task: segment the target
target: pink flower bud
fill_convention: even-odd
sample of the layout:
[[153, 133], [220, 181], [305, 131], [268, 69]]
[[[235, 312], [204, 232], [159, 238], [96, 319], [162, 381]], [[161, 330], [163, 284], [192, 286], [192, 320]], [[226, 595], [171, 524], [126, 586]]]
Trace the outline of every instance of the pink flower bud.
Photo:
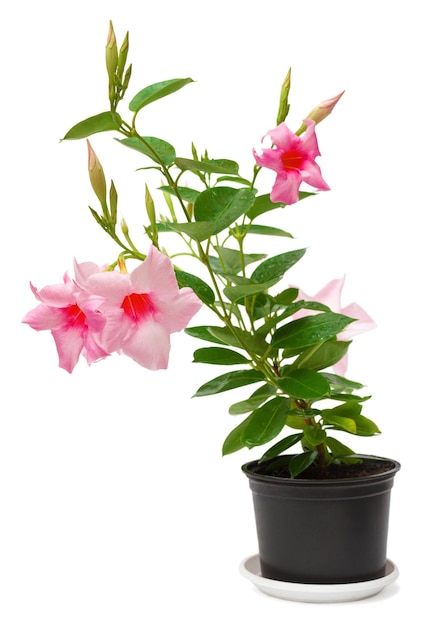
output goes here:
[[341, 93], [334, 97], [329, 99], [322, 102], [318, 105], [307, 115], [307, 119], [311, 119], [317, 124], [326, 118], [333, 110], [335, 106], [342, 96], [344, 92], [343, 90]]
[[88, 167], [90, 180], [92, 187], [103, 208], [106, 206], [106, 182], [104, 172], [101, 164], [88, 139], [86, 139], [88, 148]]

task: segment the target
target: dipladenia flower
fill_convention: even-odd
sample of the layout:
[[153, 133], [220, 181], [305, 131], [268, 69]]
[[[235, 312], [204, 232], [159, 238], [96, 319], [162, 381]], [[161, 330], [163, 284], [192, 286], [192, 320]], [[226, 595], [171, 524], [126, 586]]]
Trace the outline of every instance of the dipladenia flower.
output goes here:
[[295, 134], [283, 123], [267, 133], [275, 147], [264, 149], [261, 154], [254, 153], [254, 157], [258, 165], [271, 169], [277, 173], [276, 179], [270, 195], [272, 202], [282, 202], [286, 204], [293, 204], [299, 200], [299, 189], [302, 181], [320, 190], [329, 190], [329, 187], [322, 177], [320, 168], [314, 160], [320, 155], [315, 132], [315, 123], [307, 118], [304, 122], [307, 128], [306, 132], [301, 137]]
[[104, 302], [103, 298], [83, 291], [65, 274], [64, 283], [48, 286], [38, 290], [30, 283], [34, 295], [41, 303], [35, 308], [28, 312], [22, 321], [38, 331], [43, 330], [50, 330], [55, 342], [59, 358], [59, 366], [71, 373], [79, 359], [81, 353], [86, 358], [89, 364], [109, 355], [100, 344], [100, 333], [106, 324], [106, 318], [100, 311], [100, 305]]
[[102, 343], [109, 352], [117, 351], [125, 354], [141, 365], [151, 370], [164, 369], [168, 366], [171, 333], [177, 332], [186, 327], [190, 320], [203, 304], [190, 288], [179, 289], [171, 260], [152, 246], [144, 262], [130, 273], [99, 271], [94, 264], [76, 264], [76, 280], [88, 291], [105, 298], [105, 303], [102, 307], [102, 312], [106, 315], [107, 321], [102, 333]]
[[[300, 289], [297, 300], [313, 301], [322, 303], [329, 307], [335, 313], [339, 313], [355, 319], [355, 321], [349, 324], [342, 332], [337, 335], [337, 339], [343, 341], [349, 341], [355, 336], [359, 334], [375, 328], [376, 324], [373, 320], [362, 307], [355, 303], [342, 307], [341, 302], [341, 295], [345, 280], [345, 276], [341, 278], [332, 280], [328, 283], [314, 296], [309, 296]], [[334, 371], [339, 375], [343, 376], [346, 372], [348, 364], [348, 353], [337, 363], [333, 367]], [[312, 310], [304, 309], [293, 315], [294, 319], [318, 313]]]

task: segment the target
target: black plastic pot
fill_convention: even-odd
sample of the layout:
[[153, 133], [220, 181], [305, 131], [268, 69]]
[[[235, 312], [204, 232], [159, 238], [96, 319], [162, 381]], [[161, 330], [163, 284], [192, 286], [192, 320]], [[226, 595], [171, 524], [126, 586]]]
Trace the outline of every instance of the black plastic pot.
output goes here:
[[382, 577], [385, 573], [390, 497], [394, 476], [401, 466], [397, 461], [380, 457], [360, 457], [360, 459], [373, 459], [388, 468], [383, 473], [355, 478], [318, 479], [288, 478], [264, 475], [258, 472], [261, 466], [257, 460], [243, 465], [242, 470], [247, 475], [252, 492], [257, 530], [261, 571], [263, 577], [281, 581], [321, 584], [360, 582]]

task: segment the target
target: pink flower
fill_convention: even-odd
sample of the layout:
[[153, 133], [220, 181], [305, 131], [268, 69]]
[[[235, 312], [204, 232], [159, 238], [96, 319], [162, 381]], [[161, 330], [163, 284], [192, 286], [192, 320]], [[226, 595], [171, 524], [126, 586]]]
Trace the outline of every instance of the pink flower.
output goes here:
[[79, 359], [80, 354], [84, 355], [89, 364], [109, 355], [100, 344], [100, 334], [107, 320], [99, 309], [104, 299], [79, 289], [65, 273], [64, 284], [51, 285], [38, 290], [30, 283], [34, 295], [41, 303], [35, 308], [28, 312], [22, 321], [38, 331], [43, 330], [50, 330], [55, 342], [59, 358], [59, 366], [71, 373]]
[[306, 132], [301, 137], [295, 134], [283, 123], [267, 133], [275, 147], [266, 149], [259, 155], [254, 151], [254, 156], [258, 165], [271, 169], [277, 173], [270, 197], [273, 202], [282, 202], [286, 204], [293, 204], [299, 200], [299, 189], [302, 181], [321, 190], [329, 190], [329, 187], [322, 177], [320, 168], [315, 161], [315, 157], [320, 156], [315, 131], [315, 122], [306, 118], [304, 122], [307, 128]]
[[179, 289], [171, 260], [152, 246], [144, 262], [129, 274], [116, 271], [102, 272], [93, 264], [76, 265], [76, 279], [86, 290], [103, 297], [106, 301], [102, 308], [107, 320], [102, 336], [103, 346], [110, 352], [117, 351], [125, 354], [144, 367], [154, 370], [167, 368], [170, 348], [170, 334], [182, 330], [203, 304], [190, 288]]
[[[354, 336], [372, 329], [376, 327], [375, 323], [369, 315], [356, 303], [352, 303], [344, 307], [341, 306], [341, 293], [344, 285], [345, 277], [339, 279], [335, 279], [331, 281], [325, 286], [314, 296], [309, 296], [299, 289], [298, 300], [313, 301], [319, 302], [329, 307], [333, 312], [342, 314], [355, 319], [347, 328], [337, 335], [337, 339], [343, 341], [350, 341]], [[334, 365], [334, 371], [338, 374], [342, 376], [346, 373], [348, 361], [347, 353], [339, 362]], [[318, 313], [315, 311], [304, 309], [296, 313], [293, 317], [298, 318]]]

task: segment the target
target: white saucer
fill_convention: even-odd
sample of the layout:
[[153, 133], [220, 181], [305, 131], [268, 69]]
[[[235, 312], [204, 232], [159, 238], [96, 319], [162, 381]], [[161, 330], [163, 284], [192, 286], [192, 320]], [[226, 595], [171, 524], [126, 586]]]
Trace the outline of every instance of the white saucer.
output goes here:
[[266, 594], [277, 598], [294, 601], [326, 603], [345, 602], [358, 600], [370, 597], [378, 593], [398, 578], [399, 572], [397, 566], [388, 559], [386, 563], [385, 575], [380, 578], [362, 582], [341, 584], [313, 584], [282, 582], [262, 577], [260, 571], [259, 555], [253, 555], [243, 560], [240, 565], [240, 573]]

